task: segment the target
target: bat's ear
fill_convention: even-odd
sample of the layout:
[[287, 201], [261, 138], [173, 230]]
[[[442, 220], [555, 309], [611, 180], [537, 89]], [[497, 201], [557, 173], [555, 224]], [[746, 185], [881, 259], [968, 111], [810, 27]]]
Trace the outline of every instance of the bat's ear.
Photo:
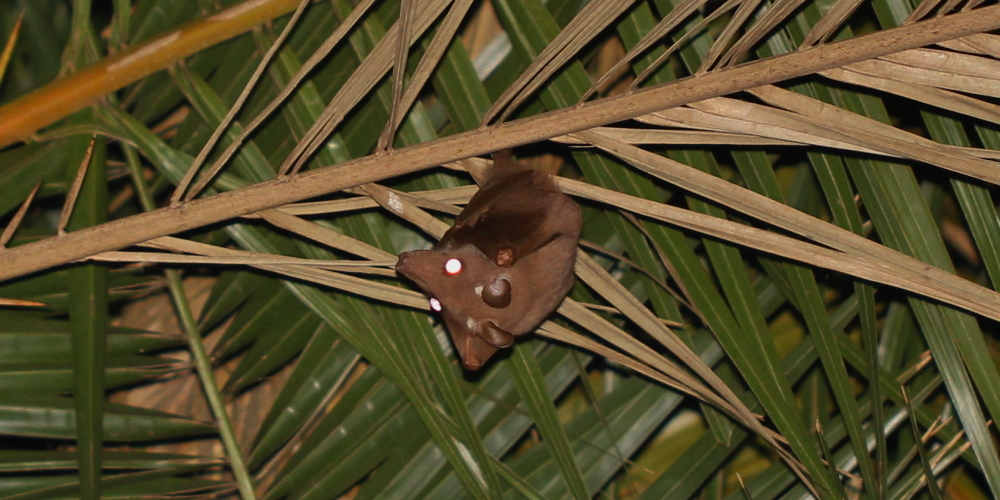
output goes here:
[[464, 368], [471, 371], [479, 370], [498, 349], [483, 340], [465, 323], [449, 315], [443, 315], [446, 326]]
[[511, 333], [499, 328], [496, 324], [491, 321], [485, 321], [478, 326], [478, 332], [482, 340], [491, 345], [498, 348], [503, 348], [511, 346], [514, 342], [514, 337]]

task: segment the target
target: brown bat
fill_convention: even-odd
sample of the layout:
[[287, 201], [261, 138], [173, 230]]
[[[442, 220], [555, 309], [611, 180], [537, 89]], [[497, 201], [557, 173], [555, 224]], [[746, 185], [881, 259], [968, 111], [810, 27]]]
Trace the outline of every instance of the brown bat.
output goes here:
[[414, 281], [430, 298], [431, 308], [441, 314], [465, 368], [477, 371], [498, 349], [510, 346], [516, 336], [531, 332], [560, 304], [572, 286], [574, 264], [582, 219], [578, 205], [559, 190], [551, 176], [514, 162], [508, 150], [496, 154], [487, 179], [434, 249], [401, 253], [396, 266], [397, 272]]

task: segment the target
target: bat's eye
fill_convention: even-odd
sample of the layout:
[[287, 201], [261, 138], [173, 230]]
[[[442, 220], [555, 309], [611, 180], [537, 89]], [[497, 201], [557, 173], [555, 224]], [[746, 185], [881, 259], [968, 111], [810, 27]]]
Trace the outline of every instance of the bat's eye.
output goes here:
[[430, 308], [436, 312], [441, 312], [442, 310], [442, 306], [439, 300], [435, 298], [431, 297], [429, 301]]
[[463, 264], [459, 259], [455, 258], [451, 258], [446, 261], [444, 268], [446, 274], [450, 276], [454, 276], [460, 274], [463, 269]]

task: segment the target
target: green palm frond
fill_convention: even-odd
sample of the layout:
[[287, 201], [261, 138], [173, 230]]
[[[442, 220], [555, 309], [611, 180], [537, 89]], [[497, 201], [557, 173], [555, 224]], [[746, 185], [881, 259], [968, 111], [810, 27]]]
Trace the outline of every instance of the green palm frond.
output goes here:
[[[1000, 316], [1000, 223], [993, 200], [999, 146], [1000, 7], [990, 2], [602, 0], [138, 0], [43, 0], [0, 4], [7, 48], [0, 61], [0, 212], [5, 214], [0, 267], [0, 498], [563, 498], [883, 498], [1000, 497], [1000, 460], [991, 423], [1000, 415], [1000, 385], [993, 329]], [[461, 369], [448, 336], [422, 296], [392, 271], [398, 252], [429, 246], [473, 195], [490, 153], [508, 148], [556, 180], [583, 208], [585, 221], [572, 293], [548, 320], [474, 374]]]

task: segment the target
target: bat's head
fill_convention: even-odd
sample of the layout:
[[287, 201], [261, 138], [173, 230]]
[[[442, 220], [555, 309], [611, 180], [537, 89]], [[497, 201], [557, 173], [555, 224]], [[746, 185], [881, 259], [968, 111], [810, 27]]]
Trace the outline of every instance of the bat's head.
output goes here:
[[503, 249], [489, 259], [475, 245], [467, 244], [444, 250], [438, 249], [407, 252], [400, 255], [396, 267], [397, 272], [412, 280], [429, 296], [430, 308], [442, 315], [466, 369], [478, 369], [497, 349], [512, 345], [515, 336], [531, 331], [561, 302], [572, 282], [572, 259], [554, 258], [575, 249], [575, 239], [559, 239], [511, 264], [509, 254]]
[[472, 245], [466, 245], [450, 251], [430, 250], [406, 252], [400, 255], [396, 267], [397, 272], [409, 278], [428, 294], [431, 308], [442, 315], [467, 368], [476, 369], [498, 348], [513, 344], [513, 335], [497, 325], [508, 315], [504, 309], [510, 306], [513, 294], [509, 268], [498, 266]]

